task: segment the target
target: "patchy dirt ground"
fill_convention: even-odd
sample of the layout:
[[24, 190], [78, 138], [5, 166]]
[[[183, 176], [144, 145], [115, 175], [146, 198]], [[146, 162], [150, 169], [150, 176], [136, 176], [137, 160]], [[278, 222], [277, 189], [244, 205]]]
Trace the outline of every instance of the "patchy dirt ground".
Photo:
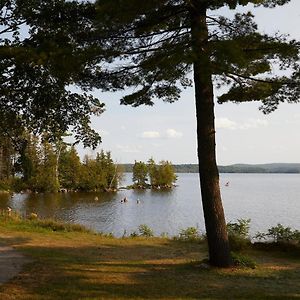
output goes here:
[[23, 265], [29, 262], [29, 260], [16, 250], [10, 246], [0, 245], [0, 285], [8, 281], [12, 278], [16, 276], [22, 269]]

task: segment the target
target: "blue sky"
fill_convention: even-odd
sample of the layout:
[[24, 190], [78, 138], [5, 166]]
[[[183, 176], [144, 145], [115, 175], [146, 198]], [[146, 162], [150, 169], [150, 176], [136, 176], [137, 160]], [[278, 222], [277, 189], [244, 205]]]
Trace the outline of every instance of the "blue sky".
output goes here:
[[[197, 163], [196, 122], [195, 115], [194, 90], [190, 88], [182, 92], [181, 99], [172, 105], [156, 99], [154, 107], [141, 107], [135, 108], [118, 105], [123, 93], [95, 93], [106, 105], [106, 112], [99, 117], [92, 119], [92, 126], [102, 134], [102, 143], [97, 150], [102, 149], [111, 151], [114, 159], [119, 163], [131, 163], [135, 160], [141, 160], [145, 161], [152, 157], [157, 161], [164, 160], [169, 160], [175, 163]], [[217, 158], [218, 164], [224, 165], [236, 163], [300, 162], [300, 140], [299, 136], [300, 122], [300, 104], [282, 104], [276, 112], [266, 116], [258, 110], [259, 103], [252, 103], [236, 104], [228, 103], [222, 105], [216, 104], [215, 108], [216, 116], [216, 126]], [[269, 9], [259, 8], [255, 10], [256, 21], [259, 25], [260, 30], [269, 33], [274, 33], [278, 31], [282, 33], [288, 33], [294, 38], [300, 39], [300, 0], [293, 0], [288, 5], [275, 9]], [[86, 153], [92, 155], [95, 151], [79, 148], [81, 156]], [[229, 14], [224, 9], [224, 14]], [[244, 7], [242, 11], [248, 11]]]

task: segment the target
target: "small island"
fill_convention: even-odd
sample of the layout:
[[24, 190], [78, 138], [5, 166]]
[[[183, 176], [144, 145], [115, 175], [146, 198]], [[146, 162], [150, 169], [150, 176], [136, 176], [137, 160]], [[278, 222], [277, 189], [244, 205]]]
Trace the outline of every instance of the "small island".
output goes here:
[[168, 161], [162, 161], [157, 165], [152, 157], [147, 163], [140, 161], [135, 161], [132, 170], [133, 175], [132, 176], [133, 184], [127, 188], [138, 189], [171, 189], [174, 185], [177, 179], [173, 165]]

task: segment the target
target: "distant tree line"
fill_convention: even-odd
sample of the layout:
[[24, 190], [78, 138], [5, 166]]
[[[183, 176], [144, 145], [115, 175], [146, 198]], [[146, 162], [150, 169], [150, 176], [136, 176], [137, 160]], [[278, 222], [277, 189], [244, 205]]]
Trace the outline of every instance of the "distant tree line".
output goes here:
[[39, 192], [80, 191], [111, 191], [116, 190], [122, 173], [119, 166], [114, 163], [110, 152], [100, 151], [94, 159], [86, 155], [82, 163], [74, 146], [69, 145], [61, 140], [54, 142], [50, 142], [45, 138], [29, 134], [21, 140], [17, 149], [10, 139], [2, 138], [0, 146], [0, 190], [17, 190], [15, 191], [27, 190]]
[[151, 157], [147, 163], [140, 161], [135, 161], [135, 162], [132, 168], [132, 172], [133, 188], [137, 188], [141, 189], [148, 188], [158, 189], [163, 188], [172, 188], [177, 179], [173, 165], [168, 161], [162, 161], [157, 165]]
[[[300, 163], [274, 163], [272, 164], [259, 164], [255, 165], [245, 164], [237, 164], [225, 166], [218, 166], [219, 172], [222, 173], [285, 173], [289, 174], [296, 173], [300, 173]], [[198, 164], [174, 164], [173, 167], [176, 173], [199, 173], [199, 169]], [[133, 169], [133, 164], [122, 164], [124, 172], [128, 172], [132, 173]]]

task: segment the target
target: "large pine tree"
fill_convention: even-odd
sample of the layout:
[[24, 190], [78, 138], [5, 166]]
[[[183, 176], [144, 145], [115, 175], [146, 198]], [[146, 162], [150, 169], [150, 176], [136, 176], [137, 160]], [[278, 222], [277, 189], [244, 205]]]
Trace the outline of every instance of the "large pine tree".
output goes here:
[[[198, 153], [201, 191], [208, 242], [210, 263], [215, 266], [226, 267], [232, 265], [219, 186], [219, 176], [216, 164], [215, 145], [214, 102], [213, 86], [228, 86], [228, 92], [219, 97], [218, 102], [233, 101], [240, 102], [257, 100], [262, 102], [262, 108], [266, 113], [275, 109], [281, 101], [297, 102], [299, 98], [299, 43], [279, 35], [271, 36], [259, 32], [252, 13], [237, 14], [232, 19], [219, 15], [218, 9], [224, 7], [235, 10], [238, 5], [248, 5], [249, 10], [253, 10], [255, 5], [262, 5], [268, 8], [286, 4], [289, 0], [158, 0], [150, 1], [128, 0], [98, 0], [96, 3], [95, 36], [92, 40], [94, 46], [101, 47], [100, 60], [95, 59], [95, 67], [91, 67], [89, 76], [82, 81], [83, 85], [96, 87], [105, 90], [115, 90], [129, 88], [132, 92], [121, 99], [121, 103], [134, 106], [154, 104], [153, 99], [159, 98], [171, 103], [180, 97], [180, 88], [194, 84], [197, 121]], [[273, 68], [278, 69], [279, 75], [272, 73]], [[107, 64], [102, 61], [105, 55]], [[190, 73], [194, 73], [191, 81]]]

